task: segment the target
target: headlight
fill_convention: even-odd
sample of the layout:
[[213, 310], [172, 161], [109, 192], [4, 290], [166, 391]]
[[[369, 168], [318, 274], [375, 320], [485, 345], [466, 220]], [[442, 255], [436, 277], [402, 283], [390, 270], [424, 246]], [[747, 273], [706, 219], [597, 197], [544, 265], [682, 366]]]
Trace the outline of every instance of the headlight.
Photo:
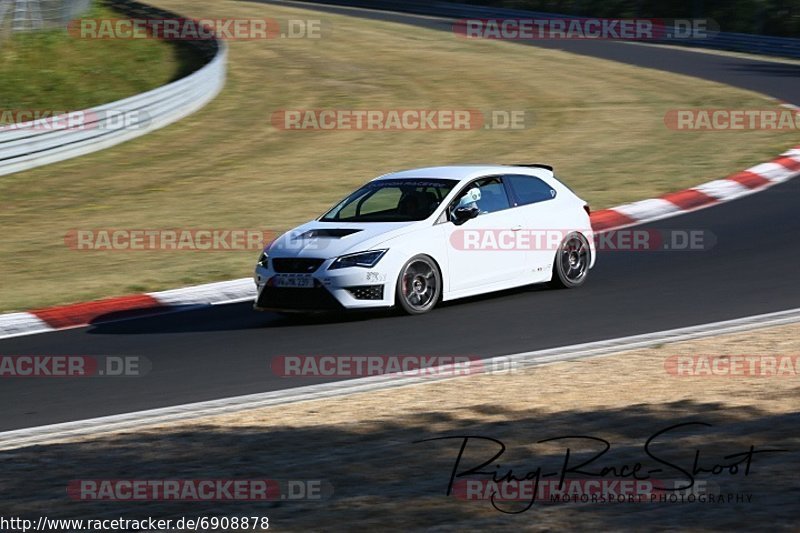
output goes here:
[[351, 267], [358, 267], [369, 268], [378, 263], [388, 250], [378, 250], [374, 251], [369, 251], [350, 254], [339, 257], [334, 261], [328, 269], [330, 270]]
[[257, 265], [262, 267], [264, 268], [268, 268], [268, 262], [269, 258], [267, 253], [266, 252], [262, 252], [257, 263]]

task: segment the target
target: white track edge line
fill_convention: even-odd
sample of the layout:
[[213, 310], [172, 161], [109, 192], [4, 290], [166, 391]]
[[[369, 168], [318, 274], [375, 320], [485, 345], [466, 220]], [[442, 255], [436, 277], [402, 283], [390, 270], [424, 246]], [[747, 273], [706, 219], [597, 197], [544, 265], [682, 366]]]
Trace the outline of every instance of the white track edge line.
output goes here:
[[[71, 439], [140, 428], [178, 421], [184, 421], [290, 403], [343, 396], [460, 378], [444, 369], [444, 376], [389, 374], [277, 391], [233, 397], [84, 420], [8, 431], [0, 433], [0, 450], [7, 450], [28, 446], [50, 444]], [[604, 356], [631, 350], [719, 335], [800, 322], [800, 307], [789, 310], [700, 325], [557, 348], [518, 353], [481, 360], [477, 365], [482, 370], [494, 363], [506, 365], [510, 359], [516, 367], [527, 367], [570, 360]], [[478, 370], [476, 374], [489, 373]]]

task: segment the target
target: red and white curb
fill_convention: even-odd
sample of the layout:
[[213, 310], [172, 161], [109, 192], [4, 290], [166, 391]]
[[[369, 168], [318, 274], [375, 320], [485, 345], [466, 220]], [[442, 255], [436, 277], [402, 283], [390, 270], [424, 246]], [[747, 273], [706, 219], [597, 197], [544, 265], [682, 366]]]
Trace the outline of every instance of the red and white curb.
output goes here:
[[256, 293], [253, 278], [243, 278], [234, 280], [137, 295], [126, 296], [23, 312], [0, 315], [0, 339], [5, 338], [71, 328], [112, 321], [214, 305], [233, 303], [254, 299]]
[[639, 201], [592, 213], [592, 223], [594, 231], [601, 232], [670, 217], [737, 199], [791, 179], [800, 174], [800, 146], [785, 152], [772, 161], [760, 164], [726, 178], [712, 181], [692, 188], [667, 194], [661, 197]]
[[[255, 285], [250, 277], [235, 280], [130, 296], [119, 297], [17, 313], [0, 315], [0, 339], [64, 329], [159, 313], [252, 300], [256, 295]], [[716, 180], [685, 190], [592, 213], [592, 226], [597, 233], [675, 216], [730, 201], [765, 189], [800, 175], [800, 146], [785, 152], [773, 160], [753, 167], [723, 179]]]

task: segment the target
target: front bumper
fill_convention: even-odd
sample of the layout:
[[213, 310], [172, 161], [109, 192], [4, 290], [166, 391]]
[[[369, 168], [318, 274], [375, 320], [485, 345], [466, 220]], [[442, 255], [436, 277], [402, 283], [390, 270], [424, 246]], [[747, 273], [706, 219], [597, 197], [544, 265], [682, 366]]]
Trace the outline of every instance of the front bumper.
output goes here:
[[340, 302], [333, 297], [329, 291], [322, 287], [316, 287], [312, 289], [298, 288], [285, 288], [265, 287], [259, 290], [254, 306], [255, 310], [282, 310], [305, 311], [335, 311], [344, 309]]
[[331, 261], [327, 261], [310, 275], [314, 281], [314, 288], [298, 288], [276, 287], [273, 281], [280, 274], [258, 265], [254, 277], [258, 292], [254, 305], [255, 310], [308, 311], [333, 311], [347, 309], [383, 308], [392, 306], [394, 302], [394, 280], [386, 271], [353, 267], [330, 271], [326, 269]]

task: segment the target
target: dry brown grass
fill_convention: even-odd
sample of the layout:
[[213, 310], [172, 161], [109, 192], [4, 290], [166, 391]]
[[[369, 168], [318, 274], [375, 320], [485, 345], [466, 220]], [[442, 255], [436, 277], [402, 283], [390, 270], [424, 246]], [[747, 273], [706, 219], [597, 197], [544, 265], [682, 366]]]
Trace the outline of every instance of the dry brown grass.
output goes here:
[[[617, 354], [607, 357], [539, 366], [513, 375], [483, 375], [339, 398], [305, 402], [96, 438], [0, 453], [4, 506], [11, 514], [40, 513], [85, 518], [107, 516], [268, 515], [276, 530], [449, 530], [518, 529], [536, 531], [565, 530], [796, 530], [800, 438], [799, 377], [767, 378], [679, 378], [666, 374], [663, 361], [671, 355], [800, 354], [800, 325], [793, 325]], [[643, 442], [656, 431], [689, 420], [714, 424], [673, 442], [670, 458], [690, 466], [696, 447], [708, 461], [754, 446], [790, 449], [789, 453], [756, 456], [750, 475], [711, 477], [723, 493], [751, 494], [747, 503], [537, 505], [516, 517], [496, 512], [487, 501], [464, 501], [444, 496], [457, 448], [455, 443], [413, 444], [417, 440], [445, 435], [479, 435], [502, 440], [509, 447], [502, 463], [522, 471], [563, 460], [564, 449], [534, 443], [541, 439], [568, 434], [594, 435], [613, 443], [604, 465], [644, 461]], [[63, 490], [70, 479], [123, 479], [262, 478], [327, 480], [334, 488], [333, 497], [320, 501], [222, 504], [78, 502], [67, 500]]]
[[[348, 191], [379, 173], [410, 167], [461, 162], [548, 161], [595, 208], [648, 197], [729, 174], [776, 155], [796, 141], [783, 132], [701, 133], [674, 132], [663, 125], [665, 110], [682, 107], [768, 107], [775, 103], [756, 94], [696, 79], [511, 43], [464, 41], [449, 33], [290, 8], [227, 0], [157, 0], [156, 5], [197, 17], [322, 18], [326, 29], [321, 40], [231, 41], [229, 82], [223, 94], [197, 114], [159, 132], [103, 152], [24, 173], [0, 177], [0, 270], [3, 274], [0, 310], [16, 310], [250, 275], [256, 253], [251, 251], [216, 253], [170, 252], [77, 252], [66, 248], [63, 235], [72, 228], [243, 228], [286, 229], [319, 214]], [[531, 128], [519, 131], [357, 132], [282, 133], [269, 125], [272, 111], [290, 108], [412, 108], [527, 109], [537, 116]]]

